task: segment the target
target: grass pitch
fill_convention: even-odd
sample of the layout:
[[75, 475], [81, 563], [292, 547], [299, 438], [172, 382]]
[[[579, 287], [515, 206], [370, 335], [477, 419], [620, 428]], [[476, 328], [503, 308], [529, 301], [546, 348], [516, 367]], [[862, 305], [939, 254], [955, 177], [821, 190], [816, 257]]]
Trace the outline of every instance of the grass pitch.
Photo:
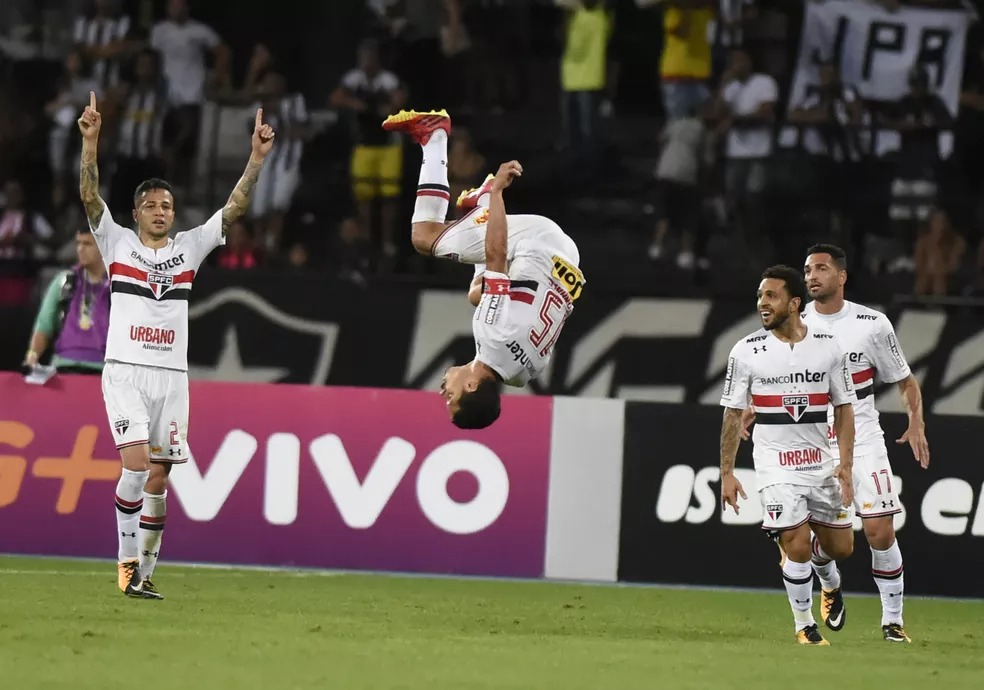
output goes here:
[[868, 597], [848, 597], [848, 625], [839, 633], [830, 633], [831, 648], [805, 648], [793, 644], [791, 614], [782, 594], [679, 590], [524, 582], [414, 578], [376, 575], [342, 575], [161, 566], [154, 580], [166, 597], [163, 602], [126, 599], [115, 587], [116, 573], [112, 563], [0, 557], [0, 688], [15, 690], [110, 688], [131, 685], [142, 690], [216, 688], [287, 690], [301, 688], [380, 689], [443, 688], [464, 689], [547, 688], [606, 690], [643, 688], [772, 690], [786, 684], [844, 689], [984, 688], [984, 603], [912, 599], [906, 602], [907, 629], [914, 641], [912, 645], [892, 645], [881, 640], [878, 600]]

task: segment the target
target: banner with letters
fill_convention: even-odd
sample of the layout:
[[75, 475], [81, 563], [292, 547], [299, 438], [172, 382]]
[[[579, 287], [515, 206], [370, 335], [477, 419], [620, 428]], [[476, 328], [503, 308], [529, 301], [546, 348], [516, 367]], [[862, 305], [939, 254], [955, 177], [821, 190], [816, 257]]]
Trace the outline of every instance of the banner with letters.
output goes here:
[[798, 60], [789, 100], [789, 107], [794, 108], [803, 101], [809, 87], [818, 83], [817, 63], [832, 59], [839, 69], [842, 83], [856, 87], [865, 99], [876, 101], [895, 101], [909, 92], [908, 73], [915, 64], [923, 64], [929, 72], [931, 90], [938, 94], [953, 114], [957, 112], [963, 69], [966, 32], [972, 18], [966, 10], [905, 6], [892, 13], [879, 4], [854, 0], [828, 0], [806, 3]]
[[[741, 443], [735, 471], [749, 498], [740, 502], [740, 514], [720, 507], [719, 436], [722, 413], [719, 407], [628, 402], [626, 408], [621, 529], [619, 549], [619, 577], [620, 581], [754, 587], [781, 587], [778, 548], [761, 531], [762, 507], [756, 492], [750, 442]], [[910, 448], [894, 443], [906, 427], [906, 417], [898, 414], [881, 415], [896, 486], [904, 512], [894, 517], [905, 566], [906, 591], [913, 594], [984, 597], [984, 580], [965, 576], [979, 568], [979, 558], [984, 546], [984, 466], [966, 450], [984, 433], [984, 420], [969, 417], [933, 416], [927, 419], [927, 435], [931, 449], [932, 465], [925, 471], [914, 461]], [[841, 564], [845, 590], [876, 592], [871, 573], [871, 556], [862, 532], [856, 532], [854, 556]], [[860, 519], [855, 517], [855, 529], [860, 531]]]
[[[174, 561], [529, 577], [543, 576], [551, 434], [551, 398], [506, 398], [499, 422], [485, 431], [460, 431], [450, 423], [444, 403], [437, 394], [403, 390], [290, 385], [237, 384], [195, 381], [191, 385], [190, 462], [172, 471], [162, 561]], [[121, 466], [104, 409], [98, 377], [59, 375], [43, 386], [27, 385], [20, 375], [0, 373], [0, 552], [116, 558], [114, 490]]]

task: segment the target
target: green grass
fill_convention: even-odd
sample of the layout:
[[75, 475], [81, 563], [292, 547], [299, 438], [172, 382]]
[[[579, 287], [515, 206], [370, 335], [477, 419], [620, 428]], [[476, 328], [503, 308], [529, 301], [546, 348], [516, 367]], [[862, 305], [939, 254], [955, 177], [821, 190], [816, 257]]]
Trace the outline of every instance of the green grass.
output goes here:
[[217, 688], [287, 690], [295, 688], [385, 689], [410, 688], [619, 690], [637, 688], [773, 690], [780, 686], [868, 689], [984, 688], [984, 603], [912, 599], [906, 602], [907, 628], [915, 643], [893, 646], [880, 638], [878, 601], [870, 597], [849, 598], [847, 628], [830, 636], [831, 648], [805, 648], [793, 644], [791, 615], [783, 595], [558, 584], [184, 568], [162, 565], [154, 580], [167, 598], [161, 602], [126, 599], [115, 587], [115, 564], [0, 557], [0, 686], [6, 690], [58, 688]]

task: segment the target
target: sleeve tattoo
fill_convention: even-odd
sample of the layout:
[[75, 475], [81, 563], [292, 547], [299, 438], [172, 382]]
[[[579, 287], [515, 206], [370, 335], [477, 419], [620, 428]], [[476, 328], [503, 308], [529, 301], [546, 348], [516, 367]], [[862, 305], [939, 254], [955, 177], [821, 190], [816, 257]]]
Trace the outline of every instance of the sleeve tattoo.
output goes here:
[[95, 149], [84, 144], [81, 156], [80, 179], [80, 197], [90, 224], [94, 228], [99, 225], [104, 211], [104, 205], [99, 196], [99, 176], [97, 162], [97, 154]]
[[233, 223], [244, 215], [249, 207], [252, 193], [257, 181], [262, 165], [262, 161], [257, 161], [251, 157], [242, 176], [233, 190], [222, 211], [222, 231], [224, 236]]
[[742, 410], [734, 408], [725, 408], [723, 416], [720, 443], [721, 470], [722, 476], [733, 472], [735, 461], [740, 440]]

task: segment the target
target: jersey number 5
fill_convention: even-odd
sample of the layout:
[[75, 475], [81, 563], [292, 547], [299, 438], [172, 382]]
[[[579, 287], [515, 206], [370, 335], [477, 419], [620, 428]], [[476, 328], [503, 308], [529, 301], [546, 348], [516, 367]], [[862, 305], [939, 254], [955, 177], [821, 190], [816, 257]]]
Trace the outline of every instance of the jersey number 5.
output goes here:
[[549, 290], [545, 295], [538, 315], [540, 323], [530, 331], [529, 338], [532, 345], [538, 350], [538, 354], [542, 357], [550, 352], [558, 337], [568, 314], [567, 305], [564, 299], [553, 290]]

